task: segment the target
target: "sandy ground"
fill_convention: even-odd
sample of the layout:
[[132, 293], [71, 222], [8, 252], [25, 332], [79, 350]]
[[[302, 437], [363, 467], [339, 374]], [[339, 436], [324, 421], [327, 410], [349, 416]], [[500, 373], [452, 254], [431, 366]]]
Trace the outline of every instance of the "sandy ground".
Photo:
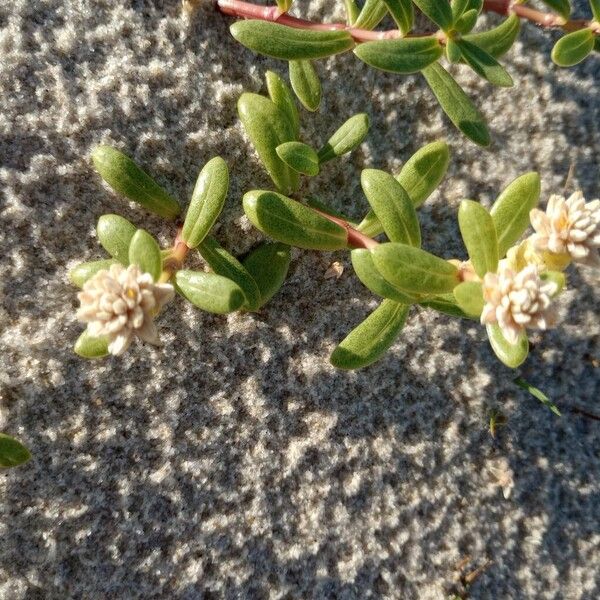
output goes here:
[[[515, 375], [494, 359], [480, 327], [415, 308], [402, 337], [383, 360], [361, 373], [336, 372], [326, 361], [333, 347], [377, 304], [352, 274], [347, 255], [295, 252], [290, 277], [280, 294], [257, 315], [210, 316], [178, 300], [160, 320], [164, 348], [136, 347], [123, 358], [87, 363], [70, 352], [82, 326], [75, 322], [76, 293], [65, 273], [76, 262], [103, 256], [93, 232], [99, 215], [118, 211], [167, 242], [173, 230], [111, 194], [90, 167], [89, 150], [99, 142], [115, 144], [130, 154], [186, 205], [200, 166], [218, 153], [231, 165], [233, 185], [216, 235], [229, 249], [242, 254], [260, 239], [241, 215], [242, 192], [269, 184], [236, 119], [235, 102], [242, 90], [260, 91], [267, 67], [284, 73], [284, 64], [255, 56], [228, 37], [228, 20], [205, 3], [190, 17], [175, 0], [17, 0], [0, 6], [1, 392], [0, 429], [22, 437], [35, 456], [26, 467], [0, 474], [0, 597], [8, 599], [261, 598], [444, 598], [462, 588], [456, 577], [488, 564], [470, 587], [470, 598], [590, 599], [600, 597], [600, 423], [576, 411], [600, 412], [598, 273], [575, 268], [563, 301], [564, 324], [553, 333], [532, 336], [534, 351], [520, 373], [546, 391], [564, 412], [560, 419], [512, 383]], [[359, 169], [368, 165], [394, 171], [421, 145], [444, 136], [453, 152], [449, 176], [421, 210], [425, 247], [447, 257], [464, 255], [457, 237], [456, 209], [463, 196], [489, 203], [513, 177], [532, 168], [541, 171], [544, 197], [562, 190], [570, 164], [576, 168], [571, 188], [581, 187], [589, 199], [598, 196], [600, 149], [600, 59], [596, 56], [572, 71], [548, 66], [552, 36], [528, 26], [506, 61], [516, 88], [497, 92], [459, 68], [453, 70], [490, 119], [494, 142], [489, 152], [467, 142], [448, 125], [420, 77], [399, 77], [372, 71], [349, 55], [318, 63], [325, 90], [321, 113], [302, 113], [304, 139], [317, 145], [352, 113], [367, 110], [374, 124], [362, 149], [325, 169], [309, 190], [357, 218], [367, 210], [359, 185]], [[298, 2], [305, 17], [342, 19], [341, 1]], [[506, 500], [489, 469], [499, 462], [514, 472], [513, 494]], [[486, 428], [490, 410], [500, 410], [509, 420], [493, 440]], [[338, 281], [323, 276], [334, 259], [347, 267]]]

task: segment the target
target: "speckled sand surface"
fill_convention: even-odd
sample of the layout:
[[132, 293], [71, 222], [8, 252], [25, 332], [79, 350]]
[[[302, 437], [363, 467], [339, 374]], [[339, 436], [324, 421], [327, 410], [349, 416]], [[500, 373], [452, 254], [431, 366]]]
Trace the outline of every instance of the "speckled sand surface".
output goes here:
[[[81, 328], [75, 321], [76, 291], [67, 282], [66, 269], [77, 261], [103, 256], [93, 230], [101, 213], [118, 211], [168, 242], [169, 228], [108, 192], [89, 165], [89, 150], [100, 141], [119, 145], [186, 204], [200, 166], [218, 153], [232, 166], [232, 187], [217, 235], [232, 251], [245, 253], [259, 238], [242, 216], [239, 199], [248, 188], [268, 185], [236, 119], [235, 102], [242, 90], [261, 90], [267, 67], [283, 72], [283, 63], [256, 57], [230, 40], [227, 20], [206, 3], [189, 17], [175, 0], [17, 0], [0, 5], [1, 393], [0, 429], [20, 436], [35, 453], [30, 465], [0, 475], [0, 599], [298, 598], [443, 598], [456, 589], [460, 561], [467, 560], [463, 574], [492, 561], [471, 587], [471, 598], [593, 599], [600, 597], [600, 423], [572, 410], [600, 413], [598, 275], [584, 269], [571, 271], [572, 290], [564, 296], [564, 323], [556, 332], [532, 338], [535, 350], [521, 373], [545, 390], [564, 410], [561, 420], [511, 383], [515, 375], [494, 360], [479, 326], [415, 309], [404, 334], [384, 360], [361, 373], [336, 372], [326, 361], [334, 346], [376, 303], [353, 276], [346, 256], [295, 252], [289, 280], [280, 294], [258, 315], [209, 316], [178, 301], [160, 320], [164, 348], [137, 347], [123, 358], [88, 363], [70, 352]], [[542, 172], [544, 197], [561, 190], [571, 162], [577, 167], [573, 181], [590, 199], [600, 192], [600, 59], [596, 57], [569, 71], [547, 66], [551, 36], [528, 27], [506, 62], [517, 83], [513, 90], [494, 91], [458, 68], [459, 80], [478, 98], [491, 123], [495, 144], [486, 152], [465, 141], [448, 126], [420, 77], [401, 78], [369, 70], [349, 55], [318, 63], [325, 89], [321, 114], [303, 113], [305, 139], [317, 145], [352, 113], [367, 110], [374, 126], [359, 152], [327, 167], [310, 190], [357, 217], [366, 210], [357, 171], [367, 165], [396, 171], [416, 147], [446, 136], [454, 154], [448, 178], [422, 209], [425, 247], [448, 257], [461, 255], [455, 217], [459, 199], [470, 196], [488, 204], [509, 180], [528, 169]], [[340, 1], [297, 2], [306, 17], [342, 19]], [[513, 495], [505, 500], [488, 469], [500, 460], [514, 471]], [[509, 418], [494, 441], [485, 426], [493, 408]], [[332, 260], [342, 260], [346, 269], [339, 281], [323, 277]]]

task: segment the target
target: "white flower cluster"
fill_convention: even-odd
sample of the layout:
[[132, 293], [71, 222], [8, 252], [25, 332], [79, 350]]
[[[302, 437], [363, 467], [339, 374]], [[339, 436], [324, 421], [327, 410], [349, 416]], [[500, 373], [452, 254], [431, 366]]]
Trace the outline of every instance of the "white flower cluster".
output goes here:
[[78, 295], [80, 306], [76, 317], [87, 324], [88, 333], [94, 337], [107, 337], [109, 341], [108, 350], [112, 355], [121, 355], [129, 346], [135, 336], [149, 343], [156, 345], [160, 344], [158, 332], [154, 323], [154, 318], [165, 304], [173, 298], [174, 294], [173, 286], [169, 284], [155, 284], [151, 275], [147, 273], [142, 273], [138, 265], [123, 266], [115, 263], [107, 270], [101, 270], [85, 283], [82, 290]]

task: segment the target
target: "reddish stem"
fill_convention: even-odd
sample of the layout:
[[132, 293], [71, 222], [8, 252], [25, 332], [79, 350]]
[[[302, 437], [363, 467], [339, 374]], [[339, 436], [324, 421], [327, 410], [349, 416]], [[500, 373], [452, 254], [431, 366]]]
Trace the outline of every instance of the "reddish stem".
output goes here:
[[[318, 23], [291, 16], [274, 6], [260, 6], [241, 0], [217, 0], [218, 8], [225, 14], [240, 18], [264, 20], [296, 28], [320, 31], [347, 30], [357, 43], [368, 41], [399, 38], [403, 35], [399, 30], [377, 31], [366, 30], [352, 27], [342, 23]], [[493, 12], [506, 16], [513, 14], [540, 26], [549, 28], [560, 27], [567, 31], [573, 31], [587, 27], [591, 27], [596, 34], [600, 35], [600, 24], [596, 27], [594, 22], [583, 20], [567, 20], [556, 14], [542, 12], [516, 3], [512, 0], [484, 0], [483, 9], [488, 12]], [[442, 44], [446, 38], [440, 31], [435, 34], [409, 34], [405, 37], [420, 37], [424, 35], [438, 35]]]
[[168, 282], [175, 273], [180, 270], [187, 255], [190, 249], [184, 240], [180, 236], [183, 229], [179, 229], [176, 236], [172, 250], [164, 262], [163, 269], [160, 279], [161, 282]]
[[347, 243], [354, 248], [361, 248], [370, 249], [379, 245], [379, 242], [367, 236], [353, 227], [345, 220], [331, 215], [313, 207], [309, 207], [313, 210], [325, 218], [345, 228], [347, 232]]

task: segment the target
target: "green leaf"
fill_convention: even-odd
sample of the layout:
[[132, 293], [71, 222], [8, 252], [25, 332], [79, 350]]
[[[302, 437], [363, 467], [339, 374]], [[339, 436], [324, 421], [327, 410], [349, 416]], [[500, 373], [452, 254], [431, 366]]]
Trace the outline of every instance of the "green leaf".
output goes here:
[[568, 20], [570, 16], [571, 12], [571, 6], [569, 0], [541, 0], [544, 4], [556, 12], [565, 19]]
[[553, 298], [559, 295], [561, 291], [565, 288], [566, 284], [566, 276], [563, 272], [557, 271], [545, 271], [540, 274], [540, 278], [544, 281], [551, 282], [556, 285], [556, 291], [550, 296]]
[[99, 242], [110, 255], [122, 264], [126, 266], [130, 263], [128, 257], [130, 243], [133, 236], [137, 230], [136, 226], [121, 216], [114, 214], [107, 214], [101, 216], [98, 221], [96, 229]]
[[595, 35], [588, 27], [568, 34], [559, 39], [553, 48], [551, 55], [553, 61], [558, 65], [562, 67], [574, 66], [585, 59], [590, 54], [594, 48]]
[[489, 341], [496, 356], [507, 366], [514, 369], [521, 365], [526, 360], [529, 350], [529, 345], [526, 333], [522, 332], [516, 344], [510, 344], [503, 335], [499, 326], [496, 322], [495, 324], [488, 324], [486, 328]]
[[284, 12], [287, 12], [290, 8], [292, 4], [293, 0], [276, 0], [277, 2], [278, 9]]
[[280, 110], [283, 115], [287, 118], [292, 127], [294, 134], [294, 139], [298, 138], [300, 129], [299, 114], [293, 94], [291, 90], [281, 77], [272, 71], [266, 71], [266, 77], [267, 89], [271, 100]]
[[285, 281], [288, 271], [291, 258], [290, 246], [277, 242], [275, 243], [265, 242], [252, 251], [243, 262], [244, 266], [254, 279], [260, 291], [261, 302], [261, 306], [267, 303], [279, 290]]
[[316, 176], [319, 172], [319, 159], [317, 154], [313, 148], [303, 143], [294, 141], [282, 144], [277, 147], [276, 151], [281, 160], [286, 163], [289, 167], [302, 174], [310, 176]]
[[457, 63], [461, 60], [462, 56], [460, 48], [456, 41], [452, 39], [448, 39], [445, 49], [446, 51], [446, 56], [449, 62], [453, 64]]
[[300, 248], [320, 250], [335, 250], [347, 248], [347, 233], [345, 228], [332, 222], [312, 209], [282, 195], [271, 191], [255, 190], [245, 194], [243, 200], [243, 208], [250, 221], [262, 232], [276, 240]]
[[408, 294], [398, 289], [386, 280], [377, 269], [373, 260], [371, 251], [367, 249], [355, 249], [351, 251], [351, 258], [354, 270], [360, 281], [372, 292], [380, 297], [390, 299], [403, 304], [412, 304], [419, 300], [418, 296]]
[[414, 10], [412, 0], [383, 0], [403, 36], [410, 32], [414, 23]]
[[472, 30], [476, 24], [479, 14], [477, 10], [472, 9], [465, 12], [456, 22], [454, 26], [457, 31], [462, 34], [466, 34]]
[[452, 264], [436, 256], [418, 248], [398, 243], [384, 243], [372, 249], [373, 259], [376, 267], [386, 280], [399, 289], [406, 292], [420, 294], [440, 294], [452, 291], [459, 282], [457, 268]]
[[160, 248], [155, 239], [148, 233], [142, 229], [138, 229], [132, 238], [129, 250], [129, 262], [138, 266], [143, 273], [149, 273], [155, 282], [159, 280], [162, 270], [162, 258]]
[[289, 62], [289, 73], [292, 89], [304, 107], [310, 111], [316, 111], [320, 105], [322, 92], [320, 81], [315, 69], [311, 62], [307, 60], [294, 60]]
[[351, 117], [343, 124], [338, 129], [329, 139], [325, 145], [319, 150], [318, 155], [320, 163], [323, 163], [347, 153], [353, 150], [363, 142], [369, 130], [370, 125], [369, 116], [365, 113], [360, 113]]
[[541, 402], [547, 407], [555, 414], [558, 416], [562, 416], [560, 411], [556, 405], [538, 388], [534, 386], [521, 377], [517, 377], [514, 381], [514, 383], [529, 393]]
[[464, 35], [462, 39], [475, 44], [492, 56], [497, 59], [504, 54], [511, 48], [519, 33], [521, 24], [518, 15], [512, 14], [499, 25], [491, 30]]
[[188, 247], [195, 248], [210, 231], [222, 210], [227, 194], [229, 183], [229, 176], [227, 164], [221, 157], [214, 157], [201, 170], [197, 180], [186, 216], [181, 235]]
[[362, 29], [371, 30], [377, 26], [385, 16], [387, 12], [387, 8], [385, 2], [382, 0], [366, 0], [355, 22], [354, 22], [353, 27]]
[[297, 173], [290, 169], [279, 157], [276, 152], [277, 146], [286, 142], [295, 140], [296, 136], [294, 129], [287, 116], [269, 99], [256, 94], [243, 93], [238, 100], [238, 114], [246, 132], [277, 188], [285, 193], [290, 193], [296, 190], [299, 182]]
[[[449, 163], [449, 149], [446, 143], [442, 141], [437, 141], [426, 145], [420, 149], [405, 163], [396, 179], [407, 193], [416, 208], [421, 205], [439, 185], [446, 173]], [[380, 234], [383, 230], [372, 209], [357, 228], [365, 234], [372, 237]]]
[[249, 311], [257, 310], [261, 303], [260, 291], [254, 279], [241, 263], [221, 246], [217, 241], [209, 235], [201, 243], [198, 248], [201, 255], [215, 273], [231, 280], [242, 290], [245, 298], [244, 308]]
[[384, 71], [406, 74], [418, 72], [439, 59], [443, 53], [442, 47], [435, 36], [415, 38], [403, 38], [373, 41], [361, 43], [354, 50], [355, 55], [362, 61], [371, 66]]
[[468, 40], [461, 39], [456, 42], [460, 49], [462, 57], [467, 64], [479, 75], [494, 85], [504, 87], [513, 87], [513, 81], [508, 72], [497, 62], [495, 58]]
[[453, 293], [457, 303], [461, 310], [470, 317], [478, 319], [480, 317], [484, 307], [484, 302], [481, 282], [471, 281], [467, 281], [461, 283], [453, 289]]
[[195, 306], [205, 311], [218, 314], [226, 314], [240, 309], [246, 300], [245, 296], [239, 286], [234, 282], [226, 277], [214, 273], [186, 270], [179, 270], [175, 276], [176, 290]]
[[482, 146], [488, 146], [490, 142], [490, 136], [484, 118], [461, 88], [447, 71], [440, 64], [433, 64], [423, 69], [422, 73], [444, 111], [455, 126], [474, 142]]
[[365, 320], [349, 333], [347, 337], [337, 346], [330, 358], [331, 363], [338, 368], [351, 370], [366, 367], [379, 359], [392, 345], [405, 323], [409, 311], [409, 307], [390, 300], [384, 300], [376, 310], [368, 316]]
[[360, 10], [356, 4], [355, 0], [345, 0], [345, 7], [347, 15], [347, 21], [348, 25], [353, 26], [360, 13]]
[[31, 455], [28, 449], [20, 442], [16, 439], [0, 432], [0, 467], [6, 468], [18, 466], [25, 463], [31, 459]]
[[495, 202], [490, 211], [497, 234], [499, 256], [504, 257], [508, 249], [515, 244], [529, 225], [529, 212], [537, 205], [540, 194], [540, 179], [538, 173], [530, 172], [519, 177], [509, 184]]
[[92, 160], [96, 169], [103, 179], [117, 192], [142, 206], [148, 210], [168, 219], [173, 219], [179, 214], [181, 209], [178, 203], [169, 194], [141, 169], [126, 155], [114, 148], [100, 145], [92, 151]]
[[437, 311], [448, 315], [454, 317], [476, 320], [479, 320], [463, 311], [457, 303], [456, 299], [452, 293], [448, 293], [431, 297], [425, 300], [420, 301], [419, 304], [424, 307], [433, 309]]
[[497, 235], [492, 217], [482, 205], [470, 200], [462, 200], [459, 210], [458, 218], [461, 234], [476, 273], [482, 279], [487, 272], [495, 273], [497, 270], [499, 257]]
[[79, 337], [74, 347], [74, 352], [81, 357], [87, 359], [100, 358], [109, 355], [108, 346], [108, 339], [104, 337], [93, 337], [89, 335], [86, 329]]
[[595, 21], [600, 22], [600, 0], [589, 0], [589, 4]]
[[453, 21], [452, 11], [449, 3], [445, 0], [413, 0], [414, 4], [431, 20], [439, 26], [442, 30], [446, 31], [451, 28]]
[[387, 236], [391, 241], [419, 247], [421, 243], [421, 236], [419, 223], [415, 208], [409, 196], [395, 178], [384, 171], [373, 169], [364, 169], [361, 174], [361, 184], [364, 192], [378, 220], [382, 225]]
[[314, 59], [323, 58], [349, 50], [354, 46], [354, 42], [350, 34], [344, 30], [322, 31], [300, 29], [260, 20], [240, 20], [230, 26], [230, 31], [233, 37], [241, 44], [258, 53], [275, 58], [286, 60]]
[[97, 273], [102, 270], [108, 270], [112, 264], [118, 264], [118, 261], [113, 259], [103, 259], [105, 260], [100, 260], [82, 263], [77, 265], [69, 271], [68, 275], [71, 282], [77, 287], [81, 288], [87, 280], [93, 277]]

